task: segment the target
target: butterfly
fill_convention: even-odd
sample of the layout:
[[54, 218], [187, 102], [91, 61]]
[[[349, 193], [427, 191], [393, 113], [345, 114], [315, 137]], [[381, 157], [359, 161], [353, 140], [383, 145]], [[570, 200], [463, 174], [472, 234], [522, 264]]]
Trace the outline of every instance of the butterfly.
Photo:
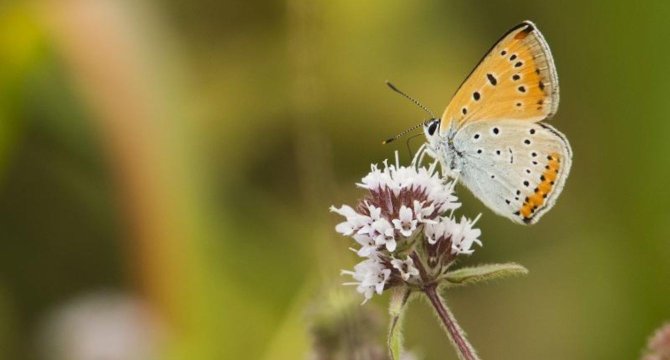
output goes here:
[[557, 73], [550, 50], [543, 36], [532, 22], [524, 21], [511, 29], [492, 47], [457, 90], [441, 118], [432, 118], [422, 124], [427, 141], [424, 147], [426, 153], [440, 162], [445, 174], [456, 178], [487, 206], [496, 213], [520, 224], [533, 224], [553, 207], [565, 184], [572, 163], [572, 152], [566, 136], [545, 122], [556, 113], [559, 102], [559, 87]]

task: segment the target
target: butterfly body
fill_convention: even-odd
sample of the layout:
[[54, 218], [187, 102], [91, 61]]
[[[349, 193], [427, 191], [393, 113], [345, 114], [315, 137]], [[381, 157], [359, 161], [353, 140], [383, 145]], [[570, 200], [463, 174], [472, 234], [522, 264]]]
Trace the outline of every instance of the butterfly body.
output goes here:
[[485, 204], [495, 212], [516, 222], [526, 224], [533, 224], [554, 205], [563, 188], [571, 166], [572, 151], [566, 137], [553, 127], [543, 122], [556, 112], [559, 100], [558, 79], [549, 48], [543, 37], [532, 22], [525, 21], [512, 29], [499, 40], [460, 87], [440, 119], [431, 119], [425, 123], [424, 130], [427, 140], [427, 153], [440, 161], [444, 172], [448, 175], [457, 178]]

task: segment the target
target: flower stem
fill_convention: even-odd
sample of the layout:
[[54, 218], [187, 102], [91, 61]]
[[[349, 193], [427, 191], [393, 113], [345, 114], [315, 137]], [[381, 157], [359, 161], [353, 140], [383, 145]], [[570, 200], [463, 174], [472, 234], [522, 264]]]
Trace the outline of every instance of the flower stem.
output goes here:
[[462, 329], [461, 329], [453, 315], [442, 298], [438, 293], [435, 285], [430, 285], [424, 288], [424, 292], [430, 301], [441, 321], [449, 338], [456, 349], [460, 359], [463, 360], [479, 360], [475, 350], [472, 345], [468, 342]]
[[406, 305], [411, 294], [411, 290], [408, 288], [394, 288], [391, 297], [389, 312], [391, 316], [391, 323], [389, 329], [387, 344], [390, 355], [392, 360], [399, 360], [403, 352], [402, 347], [402, 323]]

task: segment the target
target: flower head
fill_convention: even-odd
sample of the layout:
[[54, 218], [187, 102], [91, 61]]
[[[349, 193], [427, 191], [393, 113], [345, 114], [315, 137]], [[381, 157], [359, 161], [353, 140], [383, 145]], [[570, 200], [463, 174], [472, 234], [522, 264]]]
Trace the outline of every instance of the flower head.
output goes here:
[[354, 271], [343, 270], [342, 274], [350, 275], [354, 278], [355, 282], [344, 283], [347, 285], [356, 285], [358, 292], [364, 295], [366, 301], [372, 297], [374, 293], [381, 294], [391, 273], [391, 270], [385, 267], [379, 259], [374, 257], [370, 257], [367, 259], [359, 263], [354, 267]]
[[472, 227], [478, 218], [472, 221], [463, 216], [462, 216], [459, 223], [454, 222], [450, 222], [447, 232], [451, 235], [452, 252], [459, 254], [470, 254], [474, 252], [471, 245], [475, 244], [482, 245], [481, 241], [478, 239], [481, 234], [481, 230]]
[[343, 274], [352, 276], [354, 281], [346, 284], [356, 285], [358, 292], [364, 295], [366, 301], [376, 294], [381, 294], [385, 289], [401, 284], [416, 286], [437, 280], [453, 262], [456, 256], [463, 254], [473, 254], [473, 244], [481, 245], [480, 230], [473, 227], [475, 222], [463, 217], [457, 222], [452, 213], [461, 206], [454, 192], [454, 181], [443, 178], [436, 169], [436, 162], [427, 167], [419, 167], [416, 160], [409, 166], [400, 166], [396, 155], [396, 163], [389, 165], [386, 160], [382, 166], [372, 165], [371, 170], [357, 185], [368, 192], [355, 206], [330, 207], [331, 211], [344, 217], [345, 221], [336, 226], [336, 231], [342, 235], [352, 237], [360, 247], [354, 250], [364, 260], [355, 266], [353, 271], [342, 271]]
[[670, 323], [666, 323], [666, 324], [657, 330], [653, 336], [649, 339], [647, 347], [646, 352], [642, 360], [666, 360], [670, 359]]
[[164, 344], [165, 335], [162, 321], [146, 302], [134, 295], [109, 291], [103, 291], [87, 294], [74, 298], [58, 308], [46, 318], [39, 332], [39, 348], [44, 352], [41, 358], [54, 359], [85, 360], [94, 359], [125, 360], [157, 359]]

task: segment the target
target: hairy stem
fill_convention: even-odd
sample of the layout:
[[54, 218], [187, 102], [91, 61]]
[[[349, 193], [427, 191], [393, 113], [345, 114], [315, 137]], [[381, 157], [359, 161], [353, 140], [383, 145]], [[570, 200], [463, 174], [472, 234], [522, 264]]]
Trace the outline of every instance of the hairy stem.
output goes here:
[[402, 346], [403, 337], [402, 334], [402, 324], [405, 307], [411, 294], [411, 290], [408, 288], [397, 288], [393, 290], [391, 298], [389, 310], [391, 317], [387, 343], [389, 352], [392, 360], [400, 360], [403, 351]]
[[479, 360], [479, 359], [472, 345], [468, 342], [462, 329], [461, 329], [453, 315], [442, 298], [439, 294], [435, 285], [429, 285], [423, 290], [430, 301], [442, 323], [449, 338], [456, 350], [461, 360]]

